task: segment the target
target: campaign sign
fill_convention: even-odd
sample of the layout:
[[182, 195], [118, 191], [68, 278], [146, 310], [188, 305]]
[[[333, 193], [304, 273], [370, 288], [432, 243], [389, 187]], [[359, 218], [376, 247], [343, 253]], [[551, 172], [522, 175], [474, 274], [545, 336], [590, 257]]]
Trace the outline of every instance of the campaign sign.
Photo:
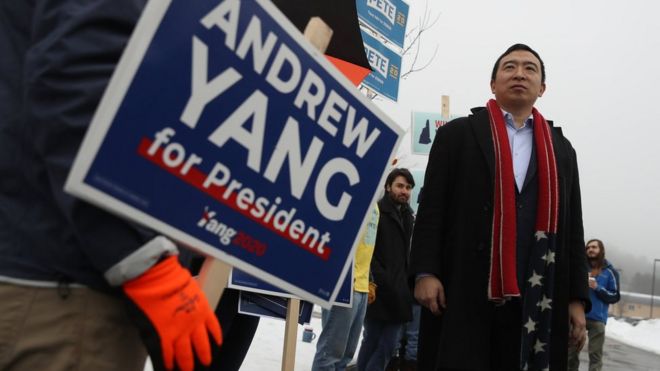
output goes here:
[[412, 144], [412, 153], [417, 154], [428, 155], [430, 151], [437, 129], [456, 117], [452, 116], [446, 117], [440, 113], [426, 112], [416, 112], [412, 111], [412, 128], [411, 132]]
[[376, 91], [382, 95], [394, 101], [398, 99], [399, 80], [401, 65], [401, 56], [396, 53], [384, 45], [378, 40], [362, 30], [362, 36], [365, 50], [369, 63], [372, 68], [372, 72], [363, 80], [362, 84]]
[[364, 23], [378, 32], [384, 37], [399, 47], [403, 48], [409, 8], [408, 4], [401, 0], [357, 0], [356, 5], [358, 16]]
[[[231, 271], [228, 284], [228, 287], [238, 290], [287, 298], [296, 298], [296, 296], [282, 290], [242, 270], [234, 268]], [[334, 306], [352, 307], [353, 277], [353, 271], [351, 268], [346, 275], [337, 296], [332, 304]]]
[[91, 202], [157, 230], [183, 244], [224, 261], [304, 299], [328, 307], [334, 301], [350, 265], [362, 223], [370, 211], [402, 131], [341, 75], [269, 1], [161, 0], [148, 3], [96, 113], [67, 182], [68, 191]]
[[[239, 291], [238, 312], [243, 314], [262, 317], [263, 316], [272, 318], [285, 320], [288, 303], [288, 299], [282, 297], [255, 293]], [[297, 322], [302, 325], [310, 323], [313, 309], [313, 304], [306, 301], [300, 301], [299, 313]]]

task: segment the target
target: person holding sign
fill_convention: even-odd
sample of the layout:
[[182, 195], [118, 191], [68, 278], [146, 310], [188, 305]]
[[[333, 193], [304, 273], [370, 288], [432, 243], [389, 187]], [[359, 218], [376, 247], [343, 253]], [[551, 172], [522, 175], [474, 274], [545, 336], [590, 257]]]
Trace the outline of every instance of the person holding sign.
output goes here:
[[322, 309], [322, 331], [319, 337], [315, 356], [313, 361], [312, 370], [316, 371], [329, 370], [327, 371], [344, 370], [353, 358], [359, 339], [368, 303], [369, 290], [370, 262], [373, 255], [379, 217], [378, 206], [374, 206], [367, 223], [363, 228], [362, 236], [355, 253], [354, 266], [353, 299], [352, 297], [352, 307], [333, 306], [330, 310]]
[[421, 317], [418, 357], [418, 368], [425, 370], [566, 370], [568, 343], [583, 346], [585, 339], [585, 313], [590, 310], [578, 171], [575, 151], [560, 129], [551, 125], [533, 106], [546, 90], [545, 67], [538, 53], [525, 44], [514, 44], [498, 58], [493, 68], [490, 86], [495, 99], [489, 101], [486, 108], [474, 109], [472, 115], [454, 120], [438, 129], [430, 154], [425, 177], [424, 192], [419, 207], [412, 241], [410, 277], [415, 283], [415, 297], [424, 306]]
[[412, 319], [412, 294], [407, 282], [407, 265], [413, 221], [413, 212], [409, 205], [411, 191], [415, 184], [412, 175], [407, 169], [396, 168], [387, 175], [385, 186], [385, 195], [378, 202], [380, 214], [373, 257], [371, 263], [371, 270], [376, 287], [375, 300], [368, 306], [364, 326], [363, 339], [358, 357], [358, 370], [363, 371], [384, 370], [396, 346], [402, 325]]
[[[221, 344], [221, 329], [215, 316], [198, 284], [177, 260], [177, 247], [172, 241], [64, 193], [63, 186], [74, 158], [105, 87], [144, 5], [144, 1], [54, 1], [16, 2], [2, 0], [0, 4], [0, 77], [0, 255], [0, 370], [143, 370], [146, 355], [138, 333], [139, 329], [156, 369], [192, 370], [196, 361], [207, 366], [212, 361], [211, 343]], [[126, 313], [125, 302], [129, 304], [131, 318]]]

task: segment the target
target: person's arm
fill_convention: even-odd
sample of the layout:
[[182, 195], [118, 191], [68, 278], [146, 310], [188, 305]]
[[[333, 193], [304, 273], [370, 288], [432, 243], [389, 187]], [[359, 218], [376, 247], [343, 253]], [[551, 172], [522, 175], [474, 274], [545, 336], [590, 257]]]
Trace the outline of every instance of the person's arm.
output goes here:
[[595, 289], [595, 293], [598, 298], [604, 302], [608, 304], [613, 304], [619, 301], [620, 297], [619, 287], [618, 280], [618, 276], [613, 269], [607, 268], [603, 271], [607, 276], [606, 286], [599, 286]]
[[567, 146], [571, 160], [572, 176], [572, 183], [570, 186], [570, 198], [568, 202], [569, 233], [566, 239], [567, 243], [566, 249], [569, 261], [569, 301], [581, 301], [584, 305], [585, 313], [589, 312], [591, 308], [588, 283], [589, 268], [584, 247], [584, 233], [582, 217], [581, 196], [578, 166], [575, 152], [569, 143]]
[[25, 145], [32, 146], [41, 167], [25, 171], [38, 171], [44, 202], [51, 202], [70, 228], [61, 232], [69, 234], [73, 244], [82, 250], [95, 270], [104, 275], [110, 285], [120, 286], [137, 316], [133, 318], [157, 368], [173, 368], [175, 363], [183, 370], [193, 370], [195, 355], [206, 366], [211, 360], [209, 333], [217, 344], [222, 341], [218, 322], [197, 283], [176, 259], [177, 249], [173, 242], [152, 231], [120, 218], [65, 193], [63, 187], [84, 136], [103, 93], [144, 6], [144, 0], [38, 0], [34, 2], [33, 26], [29, 31], [32, 44], [26, 54], [23, 75], [25, 88], [24, 113]]
[[97, 270], [103, 273], [112, 285], [119, 285], [141, 274], [155, 264], [161, 257], [177, 253], [174, 245], [152, 231], [110, 214], [64, 192], [63, 187], [80, 145], [98, 104], [144, 5], [143, 0], [112, 0], [76, 1], [47, 0], [36, 2], [31, 38], [33, 42], [25, 58], [25, 129], [33, 147], [43, 164], [43, 181], [61, 215], [68, 220], [80, 247]]
[[568, 342], [569, 346], [575, 346], [578, 352], [582, 349], [586, 341], [586, 323], [584, 302], [580, 301], [571, 301], [569, 304], [569, 337]]
[[575, 152], [570, 145], [567, 145], [572, 160], [573, 180], [570, 190], [570, 198], [568, 202], [569, 222], [570, 233], [567, 237], [568, 244], [567, 248], [569, 263], [569, 322], [570, 326], [569, 337], [569, 344], [574, 345], [581, 349], [586, 339], [586, 323], [585, 314], [591, 310], [591, 302], [589, 298], [588, 275], [589, 270], [584, 247], [584, 232], [582, 218], [581, 197], [579, 181], [579, 175], [576, 156]]

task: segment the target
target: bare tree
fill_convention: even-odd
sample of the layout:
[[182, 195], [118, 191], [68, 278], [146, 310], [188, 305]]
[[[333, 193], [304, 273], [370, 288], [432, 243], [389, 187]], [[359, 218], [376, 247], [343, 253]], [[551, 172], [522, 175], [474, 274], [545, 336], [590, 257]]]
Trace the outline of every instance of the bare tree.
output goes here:
[[439, 19], [440, 15], [432, 17], [431, 13], [428, 8], [428, 0], [425, 4], [425, 10], [417, 25], [410, 30], [406, 35], [406, 39], [405, 46], [402, 52], [402, 56], [406, 56], [408, 55], [412, 57], [412, 61], [408, 70], [400, 75], [400, 79], [404, 79], [411, 74], [422, 70], [428, 67], [436, 56], [438, 48], [438, 43], [435, 44], [433, 54], [425, 63], [418, 65], [422, 41], [423, 34], [434, 26]]
[[[433, 16], [430, 11], [428, 5], [428, 1], [426, 1], [424, 11], [417, 24], [409, 30], [405, 36], [404, 47], [401, 52], [402, 58], [407, 56], [412, 58], [407, 71], [400, 74], [400, 80], [406, 79], [410, 74], [421, 71], [429, 66], [435, 58], [439, 45], [435, 43], [433, 53], [424, 64], [420, 60], [420, 52], [422, 48], [422, 36], [436, 24], [439, 19], [440, 14]], [[362, 86], [361, 90], [365, 93], [368, 98], [372, 100], [377, 98], [379, 94], [372, 90]]]

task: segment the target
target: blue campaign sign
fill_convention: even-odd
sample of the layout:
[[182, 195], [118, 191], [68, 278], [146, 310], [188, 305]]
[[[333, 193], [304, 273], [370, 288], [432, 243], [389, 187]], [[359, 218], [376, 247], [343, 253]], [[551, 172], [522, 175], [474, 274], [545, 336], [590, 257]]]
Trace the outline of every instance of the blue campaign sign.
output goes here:
[[358, 16], [364, 23], [378, 32], [384, 37], [399, 47], [403, 48], [409, 8], [408, 4], [401, 0], [357, 0], [356, 5]]
[[[246, 272], [239, 269], [232, 269], [230, 276], [228, 285], [229, 287], [243, 291], [270, 295], [288, 298], [296, 297]], [[344, 279], [338, 294], [332, 305], [349, 307], [352, 305], [353, 279], [353, 270], [349, 270]]]
[[395, 102], [398, 97], [399, 79], [401, 67], [401, 56], [396, 53], [384, 45], [378, 40], [362, 30], [362, 36], [366, 54], [373, 71], [363, 80], [363, 84]]
[[[273, 318], [285, 320], [287, 311], [288, 299], [279, 296], [275, 296], [241, 291], [239, 295], [238, 309], [239, 313], [260, 317], [265, 316]], [[297, 323], [302, 325], [310, 323], [313, 309], [313, 304], [306, 301], [301, 301]]]
[[93, 203], [148, 226], [185, 245], [222, 260], [288, 292], [327, 307], [334, 302], [344, 278], [351, 267], [351, 252], [384, 178], [386, 170], [402, 135], [401, 129], [376, 108], [310, 44], [269, 1], [162, 0], [149, 2], [105, 93], [67, 181], [66, 190]]

